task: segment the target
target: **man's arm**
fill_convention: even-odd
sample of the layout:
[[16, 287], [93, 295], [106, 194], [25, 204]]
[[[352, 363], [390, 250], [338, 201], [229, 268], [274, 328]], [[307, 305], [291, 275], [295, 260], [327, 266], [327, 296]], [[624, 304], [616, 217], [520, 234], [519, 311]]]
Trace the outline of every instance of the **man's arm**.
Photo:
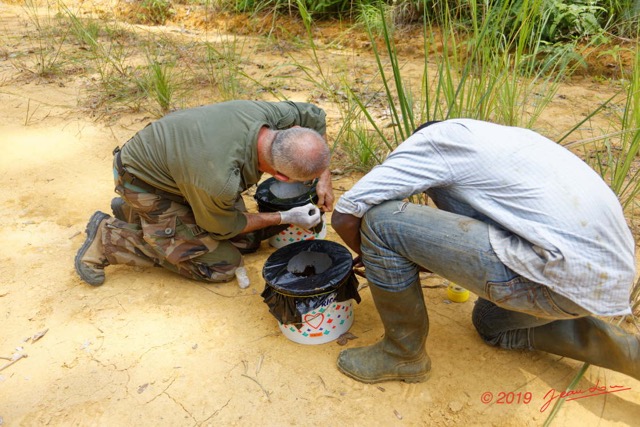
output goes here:
[[350, 248], [359, 255], [361, 255], [361, 249], [360, 247], [361, 243], [360, 232], [361, 218], [348, 214], [344, 214], [337, 211], [333, 211], [331, 219], [331, 224], [333, 228], [347, 245]]
[[295, 108], [298, 117], [295, 124], [304, 127], [313, 129], [324, 136], [326, 133], [326, 112], [321, 108], [316, 105], [309, 103], [303, 102], [283, 101], [287, 104]]
[[240, 233], [245, 233], [261, 229], [266, 227], [275, 225], [279, 225], [281, 221], [281, 216], [279, 212], [253, 213], [243, 212], [247, 220], [247, 223], [245, 227]]
[[321, 214], [319, 209], [312, 203], [305, 204], [307, 205], [292, 208], [286, 211], [267, 213], [252, 213], [242, 212], [247, 220], [247, 224], [241, 233], [251, 232], [256, 230], [275, 225], [286, 224], [293, 224], [301, 228], [309, 230], [321, 221]]
[[329, 212], [333, 210], [334, 196], [332, 187], [331, 174], [328, 168], [322, 174], [319, 178], [316, 187], [316, 192], [318, 196], [318, 207], [324, 212]]

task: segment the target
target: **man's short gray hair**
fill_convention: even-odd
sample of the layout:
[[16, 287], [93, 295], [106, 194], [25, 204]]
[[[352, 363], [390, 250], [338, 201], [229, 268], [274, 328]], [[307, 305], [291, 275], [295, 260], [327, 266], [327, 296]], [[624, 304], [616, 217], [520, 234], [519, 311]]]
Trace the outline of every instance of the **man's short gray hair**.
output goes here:
[[312, 129], [300, 127], [294, 127], [287, 129], [277, 131], [271, 146], [272, 166], [278, 171], [286, 175], [293, 180], [302, 181], [310, 180], [319, 177], [323, 171], [329, 167], [331, 154], [328, 146], [322, 135]]

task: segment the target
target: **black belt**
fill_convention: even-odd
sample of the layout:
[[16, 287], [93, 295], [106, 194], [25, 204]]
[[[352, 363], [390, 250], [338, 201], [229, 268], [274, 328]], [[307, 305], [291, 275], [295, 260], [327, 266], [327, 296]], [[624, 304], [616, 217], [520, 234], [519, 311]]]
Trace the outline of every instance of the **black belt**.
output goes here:
[[188, 204], [185, 198], [177, 194], [165, 191], [155, 187], [140, 179], [130, 173], [125, 169], [121, 159], [121, 148], [118, 146], [112, 151], [115, 159], [116, 169], [123, 182], [137, 187], [145, 191], [162, 197], [181, 204]]

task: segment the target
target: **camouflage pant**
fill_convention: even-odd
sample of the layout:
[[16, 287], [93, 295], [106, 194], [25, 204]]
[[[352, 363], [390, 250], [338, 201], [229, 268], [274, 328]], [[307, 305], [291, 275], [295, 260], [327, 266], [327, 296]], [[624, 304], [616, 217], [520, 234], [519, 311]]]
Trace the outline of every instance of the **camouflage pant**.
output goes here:
[[[130, 224], [115, 218], [109, 218], [101, 234], [106, 257], [110, 264], [123, 264], [135, 266], [149, 266], [158, 265], [192, 279], [213, 282], [225, 282], [233, 279], [236, 268], [244, 264], [240, 249], [255, 244], [251, 235], [240, 236], [232, 241], [219, 241], [214, 239], [196, 224], [193, 212], [189, 206], [148, 192], [129, 184], [125, 184], [114, 170], [115, 190], [139, 216], [139, 223]], [[245, 208], [241, 198], [238, 203], [240, 208]]]

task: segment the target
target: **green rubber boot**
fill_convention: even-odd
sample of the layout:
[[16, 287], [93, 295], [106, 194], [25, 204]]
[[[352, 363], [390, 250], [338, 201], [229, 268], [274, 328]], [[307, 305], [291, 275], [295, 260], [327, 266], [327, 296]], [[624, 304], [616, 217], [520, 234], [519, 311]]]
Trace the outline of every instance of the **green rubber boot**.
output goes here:
[[626, 331], [621, 328], [594, 317], [584, 317], [570, 320], [558, 320], [545, 325], [532, 328], [532, 345], [535, 349], [585, 362], [625, 374], [640, 381], [640, 336]]
[[395, 380], [409, 382], [421, 382], [428, 379], [431, 366], [431, 362], [426, 352], [425, 345], [429, 327], [428, 317], [420, 284], [419, 280], [402, 292], [389, 292], [372, 285], [370, 286], [371, 294], [384, 326], [385, 334], [382, 340], [370, 346], [343, 350], [338, 357], [337, 366], [342, 373], [356, 380], [366, 383], [374, 383]]

